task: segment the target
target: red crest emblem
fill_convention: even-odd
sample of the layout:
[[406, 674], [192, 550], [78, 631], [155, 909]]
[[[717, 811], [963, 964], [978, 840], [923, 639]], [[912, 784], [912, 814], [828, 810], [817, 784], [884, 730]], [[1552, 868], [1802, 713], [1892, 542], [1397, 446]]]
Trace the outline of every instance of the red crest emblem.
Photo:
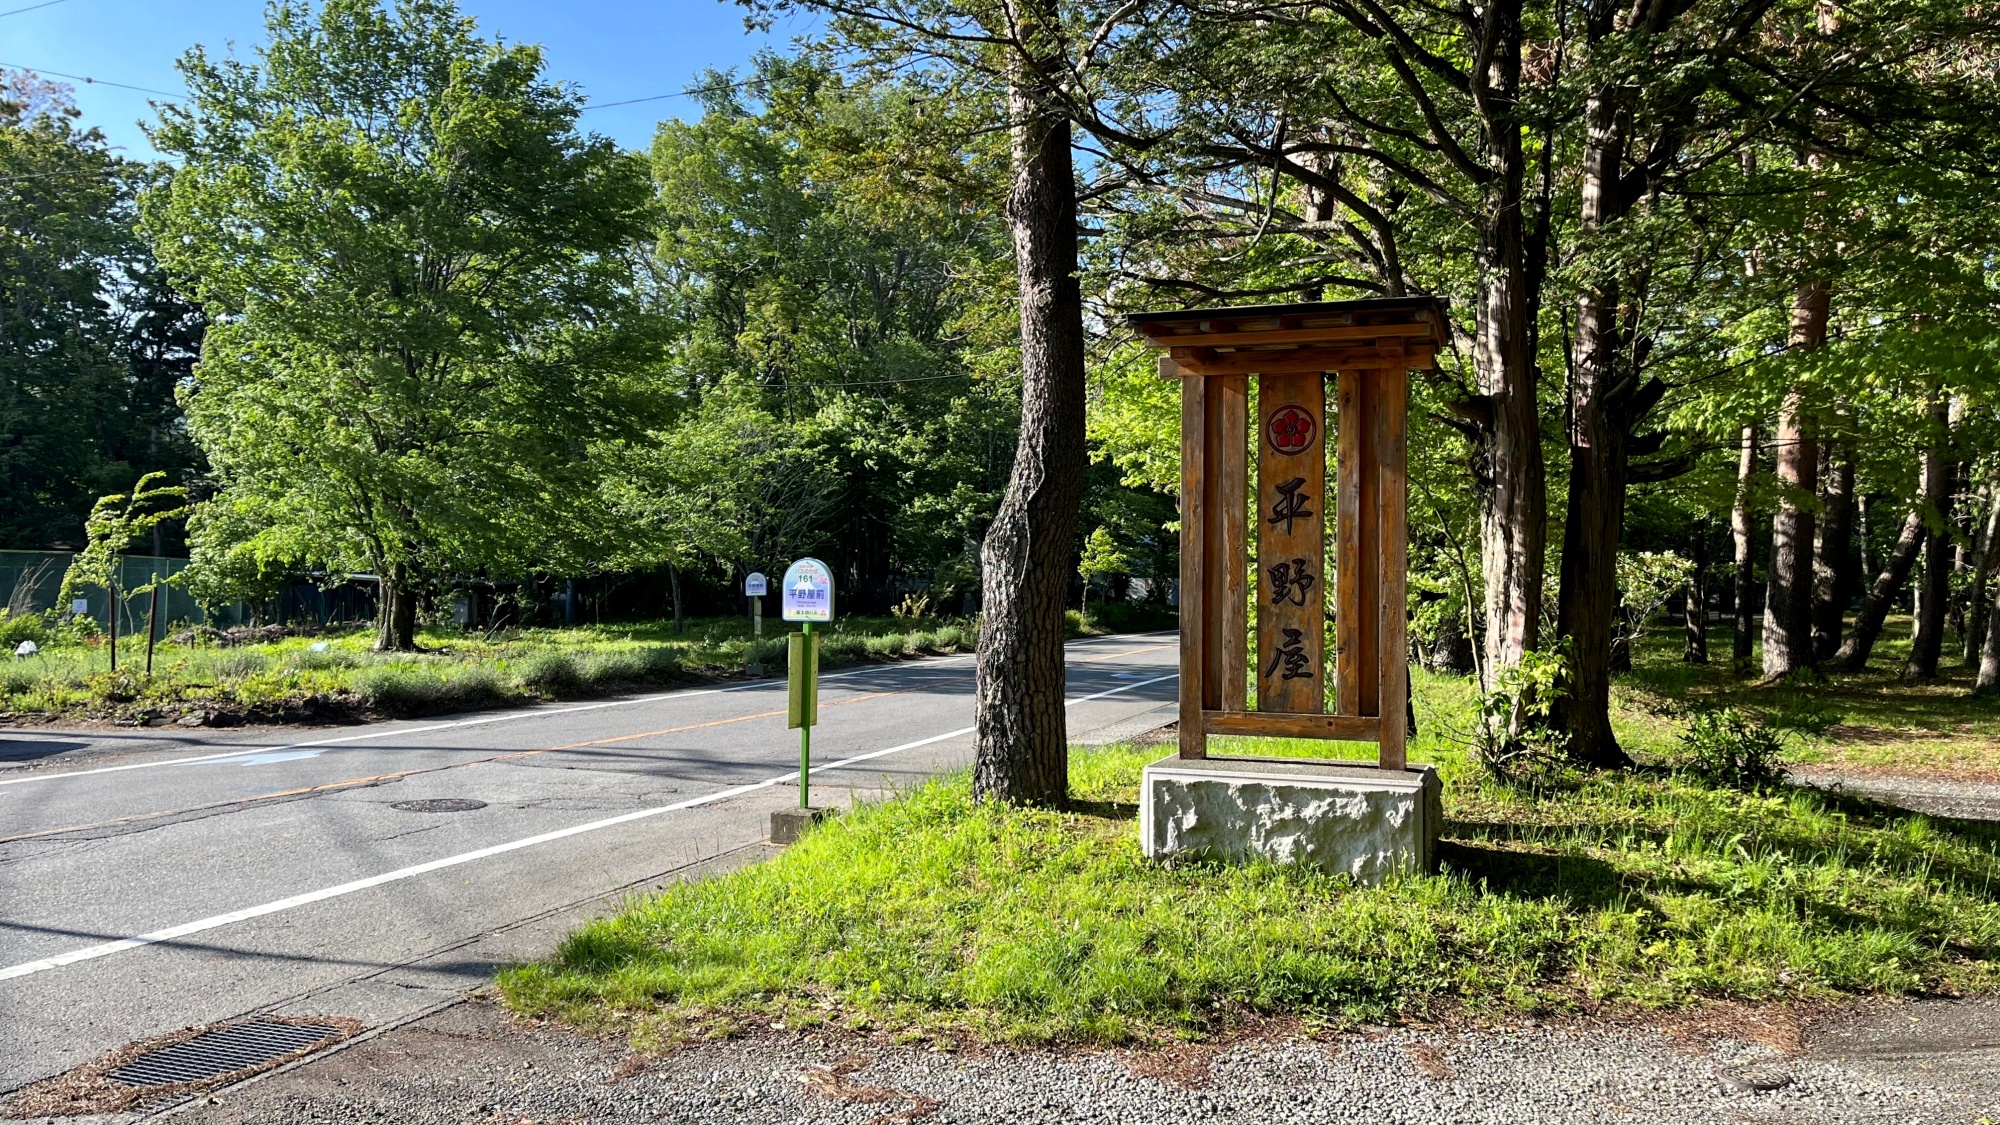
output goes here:
[[1267, 425], [1267, 439], [1272, 448], [1281, 454], [1294, 455], [1305, 451], [1313, 441], [1316, 430], [1316, 422], [1312, 415], [1300, 407], [1288, 405], [1274, 412]]

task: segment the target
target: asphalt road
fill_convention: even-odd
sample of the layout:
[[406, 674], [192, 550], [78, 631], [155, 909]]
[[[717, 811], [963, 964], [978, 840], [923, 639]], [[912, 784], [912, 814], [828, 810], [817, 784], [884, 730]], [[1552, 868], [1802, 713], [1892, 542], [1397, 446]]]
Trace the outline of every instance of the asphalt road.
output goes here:
[[[62, 1071], [134, 1039], [258, 1011], [343, 1015], [376, 1026], [450, 1002], [504, 964], [545, 952], [565, 931], [631, 892], [761, 858], [768, 812], [796, 802], [797, 734], [785, 729], [783, 681], [764, 682], [423, 721], [320, 730], [72, 732], [0, 730], [0, 1093]], [[814, 803], [840, 805], [970, 761], [973, 661], [959, 656], [827, 673], [814, 741]], [[1068, 646], [1071, 738], [1142, 731], [1170, 720], [1176, 645], [1172, 636], [1095, 638]], [[469, 812], [405, 811], [396, 805], [438, 799], [484, 802]]]

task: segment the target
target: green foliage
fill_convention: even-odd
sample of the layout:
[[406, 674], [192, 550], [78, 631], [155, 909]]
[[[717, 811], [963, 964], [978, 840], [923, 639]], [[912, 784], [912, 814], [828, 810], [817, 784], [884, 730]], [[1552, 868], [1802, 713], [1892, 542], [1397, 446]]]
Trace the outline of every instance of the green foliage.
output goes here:
[[1533, 794], [1463, 781], [1447, 784], [1447, 871], [1364, 890], [1337, 876], [1275, 865], [1160, 864], [1142, 857], [1129, 811], [1141, 767], [1160, 755], [1158, 746], [1072, 753], [1072, 791], [1088, 805], [1066, 813], [973, 803], [963, 776], [830, 820], [784, 854], [729, 875], [679, 885], [582, 927], [550, 959], [504, 972], [500, 985], [510, 1006], [634, 1030], [642, 1041], [670, 1040], [731, 1026], [753, 1012], [795, 1024], [964, 1028], [993, 1039], [1106, 1042], [1221, 1030], [1246, 1013], [1345, 1023], [1468, 1011], [1478, 1015], [1561, 1012], [1595, 1005], [1674, 1006], [1712, 998], [1769, 999], [1980, 986], [2000, 951], [2000, 908], [1989, 892], [2000, 862], [1988, 840], [1812, 793], [1765, 799], [1678, 780], [1600, 777], [1577, 788]]
[[1564, 679], [1570, 655], [1566, 642], [1551, 650], [1525, 652], [1520, 661], [1497, 670], [1489, 689], [1478, 694], [1472, 743], [1477, 760], [1493, 777], [1513, 781], [1534, 781], [1563, 768], [1567, 736], [1549, 722], [1554, 708], [1565, 695]]
[[1752, 791], [1768, 788], [1783, 778], [1785, 771], [1783, 737], [1733, 708], [1696, 711], [1691, 717], [1688, 728], [1681, 736], [1674, 760], [1675, 767], [1709, 784]]
[[28, 547], [78, 542], [92, 500], [158, 468], [180, 480], [195, 461], [175, 422], [174, 386], [190, 358], [187, 309], [169, 292], [131, 229], [133, 193], [153, 175], [146, 166], [119, 158], [99, 131], [82, 127], [67, 87], [46, 83], [24, 70], [0, 74], [0, 247], [0, 446], [0, 545]]
[[34, 642], [39, 646], [49, 642], [51, 630], [47, 617], [39, 613], [14, 613], [0, 606], [0, 647], [7, 651], [0, 654], [0, 659], [8, 656], [23, 642]]
[[191, 99], [165, 105], [151, 139], [179, 165], [141, 198], [142, 225], [166, 269], [214, 316], [185, 405], [191, 431], [214, 465], [226, 514], [197, 525], [196, 562], [240, 579], [263, 562], [373, 572], [390, 584], [437, 572], [572, 565], [608, 554], [609, 516], [594, 502], [603, 465], [582, 452], [592, 443], [637, 435], [662, 407], [643, 376], [659, 352], [656, 320], [641, 301], [637, 259], [653, 228], [652, 197], [642, 161], [577, 128], [578, 96], [544, 78], [538, 48], [483, 40], [447, 0], [409, 0], [390, 10], [375, 0], [337, 0], [316, 8], [292, 1], [271, 6], [260, 62], [213, 58], [197, 47], [180, 62]]
[[[166, 473], [151, 473], [139, 479], [130, 492], [104, 496], [96, 502], [85, 524], [88, 545], [73, 557], [62, 581], [58, 599], [65, 604], [91, 587], [116, 593], [119, 557], [128, 551], [134, 543], [162, 523], [186, 515], [187, 488], [161, 485]], [[151, 581], [125, 592], [137, 594], [169, 580], [155, 573]]]

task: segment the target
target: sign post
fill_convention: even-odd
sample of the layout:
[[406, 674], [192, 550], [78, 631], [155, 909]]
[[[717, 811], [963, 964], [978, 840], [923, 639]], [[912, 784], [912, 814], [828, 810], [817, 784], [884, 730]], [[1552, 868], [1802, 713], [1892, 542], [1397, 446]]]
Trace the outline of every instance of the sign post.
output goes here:
[[750, 609], [753, 637], [762, 638], [762, 599], [768, 592], [767, 577], [760, 572], [753, 572], [746, 576], [744, 586], [744, 594], [750, 601]]
[[788, 669], [788, 728], [800, 729], [800, 810], [809, 809], [810, 731], [817, 721], [818, 637], [812, 633], [813, 623], [829, 623], [833, 620], [834, 593], [831, 569], [818, 559], [806, 558], [794, 562], [786, 571], [781, 587], [783, 620], [801, 622], [801, 632], [790, 637]]

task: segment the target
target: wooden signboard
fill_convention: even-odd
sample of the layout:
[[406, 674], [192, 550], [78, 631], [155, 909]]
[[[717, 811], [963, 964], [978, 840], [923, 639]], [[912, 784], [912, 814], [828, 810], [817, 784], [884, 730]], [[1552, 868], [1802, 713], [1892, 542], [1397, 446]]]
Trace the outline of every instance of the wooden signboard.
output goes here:
[[[1432, 297], [1138, 313], [1128, 322], [1164, 353], [1160, 373], [1181, 381], [1183, 409], [1182, 456], [1180, 756], [1204, 758], [1211, 733], [1375, 741], [1381, 768], [1401, 771], [1406, 765], [1408, 687], [1406, 653], [1407, 494], [1406, 433], [1409, 370], [1429, 368], [1445, 333], [1444, 305]], [[1331, 686], [1324, 655], [1330, 604], [1335, 648]], [[1334, 447], [1332, 488], [1328, 480], [1328, 440]], [[1332, 568], [1328, 573], [1329, 512], [1333, 531]]]

